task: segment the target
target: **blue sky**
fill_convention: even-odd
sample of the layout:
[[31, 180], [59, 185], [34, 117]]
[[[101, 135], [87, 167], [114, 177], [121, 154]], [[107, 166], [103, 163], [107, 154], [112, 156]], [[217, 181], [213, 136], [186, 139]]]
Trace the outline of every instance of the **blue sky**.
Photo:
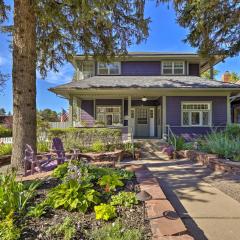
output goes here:
[[[158, 7], [157, 8], [154, 1], [147, 1], [145, 12], [146, 16], [150, 16], [152, 21], [150, 25], [150, 32], [149, 37], [146, 42], [144, 42], [139, 45], [130, 46], [129, 51], [173, 51], [192, 52], [196, 52], [196, 49], [191, 48], [188, 44], [182, 43], [187, 33], [187, 30], [180, 27], [176, 23], [174, 10], [169, 6], [165, 4]], [[66, 63], [65, 65], [60, 68], [58, 73], [50, 72], [45, 80], [40, 79], [38, 75], [37, 82], [37, 108], [39, 109], [50, 108], [57, 111], [61, 111], [61, 108], [68, 109], [68, 102], [48, 91], [48, 88], [71, 81], [74, 69], [71, 65]], [[11, 52], [8, 47], [10, 39], [4, 34], [0, 33], [0, 72], [11, 74], [12, 62]], [[233, 71], [240, 73], [240, 56], [226, 59], [224, 63], [219, 63], [215, 68], [220, 71], [217, 77], [219, 79], [226, 70]], [[3, 107], [8, 111], [12, 111], [12, 87], [11, 80], [10, 78], [3, 92], [0, 92], [0, 108]]]

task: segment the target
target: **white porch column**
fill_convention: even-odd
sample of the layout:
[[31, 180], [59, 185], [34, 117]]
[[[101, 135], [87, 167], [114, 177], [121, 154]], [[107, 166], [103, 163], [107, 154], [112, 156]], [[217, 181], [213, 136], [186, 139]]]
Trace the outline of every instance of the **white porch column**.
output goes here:
[[162, 96], [162, 137], [164, 138], [166, 134], [166, 96]]
[[131, 96], [128, 96], [128, 138], [130, 141], [132, 128], [133, 127], [131, 123]]
[[232, 120], [231, 122], [231, 107], [230, 94], [227, 96], [227, 124], [231, 124]]
[[82, 100], [79, 98], [78, 97], [77, 104], [77, 121], [81, 122], [81, 106]]
[[70, 126], [73, 126], [73, 97], [70, 97], [69, 100], [69, 119], [68, 119]]

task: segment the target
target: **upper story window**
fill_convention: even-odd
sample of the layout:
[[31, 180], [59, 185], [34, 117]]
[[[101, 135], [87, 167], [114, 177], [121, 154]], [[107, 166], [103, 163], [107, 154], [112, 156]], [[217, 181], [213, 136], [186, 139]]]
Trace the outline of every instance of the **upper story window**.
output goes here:
[[184, 62], [182, 61], [163, 61], [162, 64], [162, 75], [183, 75], [184, 73]]
[[98, 63], [98, 75], [120, 75], [121, 69], [120, 71], [120, 66], [121, 66], [120, 62], [113, 62], [111, 63]]
[[182, 126], [211, 126], [211, 103], [209, 102], [183, 102], [182, 105]]

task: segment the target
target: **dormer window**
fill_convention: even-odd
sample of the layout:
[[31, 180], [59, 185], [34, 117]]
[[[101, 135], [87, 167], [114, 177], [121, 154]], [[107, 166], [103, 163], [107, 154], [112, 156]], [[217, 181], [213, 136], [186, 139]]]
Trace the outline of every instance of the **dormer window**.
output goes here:
[[184, 73], [184, 62], [182, 61], [163, 61], [162, 64], [162, 75], [183, 75]]
[[98, 75], [120, 75], [120, 66], [121, 66], [120, 62], [113, 62], [111, 63], [98, 63]]

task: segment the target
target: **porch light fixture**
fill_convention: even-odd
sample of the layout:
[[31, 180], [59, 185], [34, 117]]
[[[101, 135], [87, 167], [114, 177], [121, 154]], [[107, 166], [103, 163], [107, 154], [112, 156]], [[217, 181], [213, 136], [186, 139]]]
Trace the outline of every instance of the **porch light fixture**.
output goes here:
[[144, 102], [148, 101], [147, 100], [147, 99], [144, 95], [142, 98], [143, 103]]

